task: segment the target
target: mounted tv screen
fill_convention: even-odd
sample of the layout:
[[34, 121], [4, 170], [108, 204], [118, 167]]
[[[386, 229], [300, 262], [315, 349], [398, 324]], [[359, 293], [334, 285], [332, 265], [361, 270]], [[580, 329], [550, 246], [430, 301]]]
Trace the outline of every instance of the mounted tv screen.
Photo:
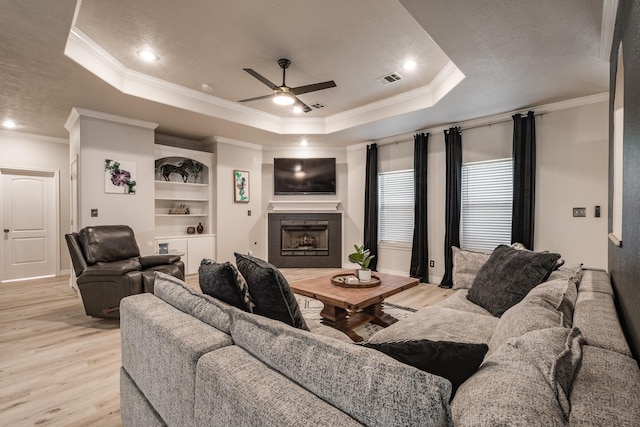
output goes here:
[[336, 158], [274, 158], [274, 195], [323, 194], [331, 195], [336, 194]]

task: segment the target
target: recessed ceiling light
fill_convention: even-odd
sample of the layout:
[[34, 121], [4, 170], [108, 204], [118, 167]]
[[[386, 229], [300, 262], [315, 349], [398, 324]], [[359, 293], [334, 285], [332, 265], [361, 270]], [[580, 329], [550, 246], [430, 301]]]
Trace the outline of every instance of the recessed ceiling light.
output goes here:
[[299, 106], [294, 106], [292, 109], [293, 112], [297, 114], [301, 114], [303, 111], [303, 109]]
[[201, 87], [204, 92], [206, 92], [210, 93], [213, 91], [213, 87], [211, 84], [207, 83], [202, 83]]
[[159, 56], [155, 53], [152, 51], [148, 49], [142, 49], [137, 52], [138, 56], [145, 61], [150, 62], [158, 61], [159, 60]]
[[308, 139], [304, 138], [300, 141], [300, 145], [303, 146], [307, 146], [308, 144], [307, 140]]
[[2, 123], [3, 127], [10, 129], [13, 129], [17, 127], [16, 123], [12, 120], [8, 119]]
[[404, 63], [403, 68], [408, 71], [415, 69], [417, 64], [412, 60], [409, 60]]

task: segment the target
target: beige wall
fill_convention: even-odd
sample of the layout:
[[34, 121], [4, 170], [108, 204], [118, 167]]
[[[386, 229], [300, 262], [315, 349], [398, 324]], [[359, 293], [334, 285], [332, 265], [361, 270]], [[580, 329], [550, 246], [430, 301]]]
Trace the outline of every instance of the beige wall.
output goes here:
[[[217, 191], [215, 207], [216, 213], [216, 242], [217, 246], [216, 255], [217, 261], [222, 262], [228, 261], [235, 262], [234, 252], [246, 254], [250, 252], [259, 257], [264, 257], [265, 249], [265, 233], [261, 209], [262, 205], [262, 188], [263, 184], [262, 169], [262, 153], [258, 146], [231, 144], [218, 141], [215, 146]], [[234, 186], [233, 177], [234, 170], [242, 170], [250, 172], [249, 203], [234, 203]], [[247, 214], [251, 209], [251, 217]]]
[[66, 140], [62, 139], [45, 137], [15, 132], [0, 131], [0, 165], [5, 166], [32, 169], [42, 169], [59, 171], [59, 220], [60, 240], [59, 244], [60, 258], [59, 271], [67, 271], [70, 267], [70, 260], [63, 234], [70, 232], [69, 163], [69, 146]]
[[[117, 118], [105, 119], [80, 115], [74, 127], [79, 127], [78, 172], [78, 229], [91, 225], [124, 224], [129, 225], [134, 231], [142, 255], [148, 255], [154, 252], [153, 240], [155, 235], [154, 202], [155, 193], [154, 174], [154, 127], [144, 127], [118, 122]], [[105, 193], [105, 174], [104, 167], [106, 159], [134, 162], [136, 166], [136, 194], [117, 194]], [[72, 129], [71, 133], [74, 147], [77, 129]], [[98, 217], [91, 217], [91, 209], [98, 209]]]
[[[608, 119], [607, 101], [550, 112], [536, 118], [537, 148], [537, 168], [535, 249], [559, 252], [567, 262], [582, 262], [586, 267], [607, 268]], [[438, 283], [444, 274], [445, 178], [446, 173], [443, 131], [429, 135], [428, 189], [428, 225], [429, 258], [436, 263], [429, 273], [430, 281]], [[463, 163], [511, 157], [512, 147], [512, 122], [506, 122], [462, 131]], [[412, 168], [413, 140], [410, 136], [378, 147], [380, 172]], [[405, 248], [379, 247], [378, 270], [408, 274], [412, 252]], [[349, 162], [350, 180], [357, 181], [363, 169], [356, 160], [364, 159], [364, 154]], [[587, 207], [587, 218], [572, 218], [572, 207]], [[595, 205], [601, 205], [601, 218], [594, 218]], [[355, 206], [354, 197], [363, 198], [358, 190], [349, 197]], [[356, 231], [361, 236], [362, 229]]]

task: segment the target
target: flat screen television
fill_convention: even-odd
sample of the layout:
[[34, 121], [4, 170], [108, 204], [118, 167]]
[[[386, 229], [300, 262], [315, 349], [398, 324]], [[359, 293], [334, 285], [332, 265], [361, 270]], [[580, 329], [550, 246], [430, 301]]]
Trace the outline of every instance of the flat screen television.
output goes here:
[[331, 195], [336, 194], [336, 158], [274, 158], [274, 195], [283, 195], [320, 194]]

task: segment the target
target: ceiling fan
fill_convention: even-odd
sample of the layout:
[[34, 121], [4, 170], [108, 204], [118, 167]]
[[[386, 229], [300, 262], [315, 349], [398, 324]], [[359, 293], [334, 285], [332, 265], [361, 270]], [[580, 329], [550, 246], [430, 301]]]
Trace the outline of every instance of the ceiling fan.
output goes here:
[[277, 64], [282, 68], [283, 78], [282, 85], [279, 86], [273, 83], [255, 71], [249, 68], [242, 69], [254, 77], [273, 90], [272, 94], [251, 98], [240, 100], [237, 102], [246, 102], [264, 99], [272, 97], [274, 103], [281, 105], [291, 105], [295, 104], [301, 108], [306, 113], [313, 110], [296, 96], [307, 93], [335, 87], [337, 86], [333, 80], [324, 82], [291, 88], [285, 85], [285, 77], [286, 69], [290, 66], [291, 61], [287, 59], [279, 59]]

